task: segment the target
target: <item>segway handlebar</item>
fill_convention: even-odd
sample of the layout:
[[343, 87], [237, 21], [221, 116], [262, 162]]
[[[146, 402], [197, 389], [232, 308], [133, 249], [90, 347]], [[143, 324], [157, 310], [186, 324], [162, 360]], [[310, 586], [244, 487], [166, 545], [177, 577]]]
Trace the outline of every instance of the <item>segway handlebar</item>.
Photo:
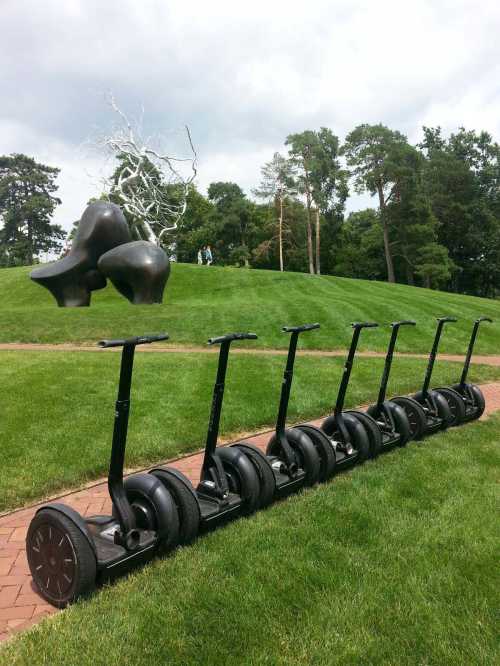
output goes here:
[[474, 322], [478, 324], [484, 321], [491, 323], [493, 323], [493, 320], [490, 318], [485, 316], [481, 316]]
[[415, 326], [416, 324], [416, 322], [412, 320], [402, 320], [400, 321], [393, 322], [389, 325], [392, 327], [397, 327], [405, 325], [411, 325]]
[[320, 324], [318, 323], [315, 323], [311, 324], [307, 324], [295, 327], [292, 327], [286, 326], [282, 328], [283, 332], [296, 333], [312, 330], [320, 328]]
[[350, 325], [355, 329], [359, 329], [373, 327], [378, 327], [378, 323], [372, 322], [354, 322]]
[[169, 339], [169, 335], [166, 333], [161, 333], [163, 334], [147, 335], [133, 337], [125, 339], [104, 340], [98, 341], [98, 346], [102, 348], [106, 348], [128, 346], [136, 346], [142, 344], [149, 344], [155, 342]]
[[223, 336], [211, 338], [208, 340], [208, 344], [211, 345], [217, 344], [221, 344], [225, 342], [230, 342], [235, 340], [256, 339], [259, 337], [255, 334], [251, 333], [234, 333], [228, 334]]
[[440, 323], [442, 322], [443, 324], [449, 322], [457, 322], [457, 318], [456, 317], [452, 317], [449, 316], [445, 317], [436, 318], [436, 321]]

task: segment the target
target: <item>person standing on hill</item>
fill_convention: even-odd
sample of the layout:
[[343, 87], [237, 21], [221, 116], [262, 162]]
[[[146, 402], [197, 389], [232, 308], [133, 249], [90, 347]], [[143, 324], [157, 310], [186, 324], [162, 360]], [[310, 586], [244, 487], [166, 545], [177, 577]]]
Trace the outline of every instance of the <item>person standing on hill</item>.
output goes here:
[[198, 265], [202, 265], [203, 263], [203, 257], [201, 247], [198, 251], [197, 256], [197, 261]]
[[207, 245], [205, 251], [206, 265], [209, 266], [212, 264], [213, 260], [212, 253], [210, 248], [211, 247]]

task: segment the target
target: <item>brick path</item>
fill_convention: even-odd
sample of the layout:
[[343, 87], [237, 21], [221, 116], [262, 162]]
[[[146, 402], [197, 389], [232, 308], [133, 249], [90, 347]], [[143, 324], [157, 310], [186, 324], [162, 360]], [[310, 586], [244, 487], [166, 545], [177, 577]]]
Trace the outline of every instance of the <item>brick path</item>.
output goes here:
[[[4, 640], [16, 633], [29, 627], [38, 622], [44, 617], [58, 611], [54, 607], [47, 605], [37, 593], [30, 576], [25, 553], [25, 538], [28, 525], [39, 504], [0, 517], [0, 641]], [[105, 481], [96, 484], [64, 496], [64, 501], [84, 515], [107, 513], [112, 510]], [[187, 475], [193, 483], [198, 483], [203, 453], [197, 453], [178, 460], [174, 465]], [[500, 409], [500, 382], [487, 384], [482, 386], [487, 406], [485, 416]], [[269, 432], [250, 437], [245, 440], [264, 448], [269, 437]], [[321, 419], [312, 423], [319, 425]]]

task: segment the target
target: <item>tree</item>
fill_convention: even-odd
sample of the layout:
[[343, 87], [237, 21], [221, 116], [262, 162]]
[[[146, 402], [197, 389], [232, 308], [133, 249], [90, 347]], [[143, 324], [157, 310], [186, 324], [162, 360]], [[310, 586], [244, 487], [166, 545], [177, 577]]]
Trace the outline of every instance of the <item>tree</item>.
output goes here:
[[364, 279], [380, 280], [384, 278], [383, 237], [379, 216], [376, 210], [369, 208], [364, 210], [350, 213], [348, 217], [342, 224], [335, 249], [331, 248], [333, 268], [333, 272], [338, 275]]
[[285, 202], [287, 198], [295, 194], [294, 177], [294, 170], [292, 162], [276, 152], [273, 156], [272, 160], [264, 165], [261, 170], [262, 180], [259, 188], [254, 191], [255, 196], [265, 199], [273, 201], [276, 211], [277, 216], [278, 236], [279, 260], [280, 271], [284, 271], [283, 246], [283, 238]]
[[360, 193], [367, 190], [372, 196], [378, 195], [380, 215], [383, 231], [385, 257], [389, 282], [395, 282], [395, 276], [390, 243], [389, 220], [386, 211], [387, 206], [396, 194], [401, 181], [411, 170], [415, 149], [409, 145], [405, 136], [397, 131], [393, 131], [381, 124], [375, 125], [362, 124], [355, 128], [347, 137], [342, 151], [346, 156], [348, 166], [352, 168], [356, 191]]
[[50, 221], [55, 209], [61, 202], [55, 195], [57, 188], [55, 181], [60, 170], [37, 162], [32, 158], [22, 154], [13, 154], [0, 157], [0, 216], [3, 221], [3, 227], [0, 232], [0, 244], [2, 260], [5, 265], [32, 265], [39, 254], [61, 250], [62, 242], [66, 235], [63, 229]]
[[317, 142], [317, 135], [312, 131], [308, 130], [301, 133], [289, 135], [285, 141], [285, 145], [289, 146], [289, 155], [293, 163], [297, 170], [297, 190], [305, 197], [307, 214], [307, 255], [310, 274], [314, 274], [315, 270], [313, 253], [312, 232], [312, 204], [313, 200], [312, 193], [311, 171], [312, 167], [313, 155]]

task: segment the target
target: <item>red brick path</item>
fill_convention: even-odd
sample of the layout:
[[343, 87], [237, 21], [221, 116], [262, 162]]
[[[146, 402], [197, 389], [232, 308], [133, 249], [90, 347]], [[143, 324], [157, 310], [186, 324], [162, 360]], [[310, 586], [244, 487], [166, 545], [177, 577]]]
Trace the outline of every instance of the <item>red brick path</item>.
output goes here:
[[[58, 611], [54, 607], [47, 605], [37, 592], [30, 576], [25, 553], [25, 538], [28, 525], [39, 504], [0, 517], [0, 641], [4, 640], [16, 633], [29, 627], [38, 622], [44, 617]], [[111, 512], [111, 508], [106, 483], [101, 482], [64, 496], [64, 501], [84, 515], [88, 515]], [[187, 475], [194, 484], [198, 482], [202, 458], [202, 454], [198, 453], [176, 461], [175, 466]], [[500, 382], [482, 386], [487, 406], [485, 416], [500, 409]], [[269, 433], [246, 438], [263, 449], [268, 441]]]

